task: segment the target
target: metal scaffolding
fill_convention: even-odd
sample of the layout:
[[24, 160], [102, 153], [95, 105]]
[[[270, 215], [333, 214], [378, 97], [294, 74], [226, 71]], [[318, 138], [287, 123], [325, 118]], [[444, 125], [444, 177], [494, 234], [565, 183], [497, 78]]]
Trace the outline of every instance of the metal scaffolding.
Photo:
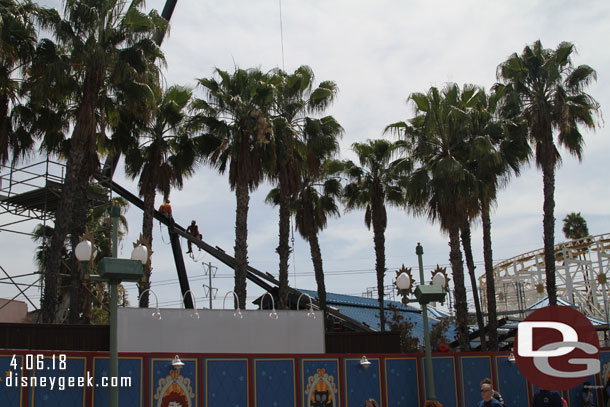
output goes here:
[[[47, 158], [48, 159], [31, 163], [18, 168], [12, 164], [0, 167], [0, 232], [9, 232], [29, 236], [34, 236], [34, 225], [27, 225], [29, 221], [34, 221], [46, 228], [49, 221], [54, 222], [55, 216], [62, 193], [65, 170], [65, 165]], [[35, 303], [26, 295], [25, 291], [34, 286], [40, 289], [41, 296], [43, 290], [42, 279], [39, 275], [33, 284], [18, 283], [19, 278], [38, 275], [39, 271], [17, 275], [12, 275], [0, 265], [0, 270], [3, 274], [0, 279], [0, 284], [13, 284], [19, 292], [10, 301], [22, 296], [37, 310]], [[89, 206], [93, 207], [108, 203], [108, 193], [97, 193], [90, 190], [88, 194]], [[47, 236], [43, 236], [42, 246], [47, 244]], [[23, 291], [19, 286], [27, 286]]]
[[43, 161], [33, 163], [17, 169], [13, 165], [0, 167], [0, 231], [13, 232], [23, 234], [31, 234], [17, 229], [16, 225], [32, 220], [36, 220], [44, 225], [53, 218], [60, 198], [65, 170], [65, 165], [48, 159]]

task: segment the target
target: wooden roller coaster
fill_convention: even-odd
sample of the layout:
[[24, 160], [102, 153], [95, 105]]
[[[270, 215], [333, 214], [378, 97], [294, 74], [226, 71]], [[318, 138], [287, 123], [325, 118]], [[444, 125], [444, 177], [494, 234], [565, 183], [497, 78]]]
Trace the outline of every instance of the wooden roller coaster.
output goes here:
[[[587, 316], [608, 322], [608, 301], [609, 289], [607, 274], [610, 269], [610, 234], [603, 234], [560, 243], [555, 246], [555, 258], [557, 297], [575, 306]], [[544, 248], [522, 254], [501, 262], [494, 267], [494, 274], [497, 309], [499, 314], [523, 313], [527, 308], [546, 298]], [[483, 274], [479, 279], [479, 288], [484, 309], [486, 312], [486, 278]]]

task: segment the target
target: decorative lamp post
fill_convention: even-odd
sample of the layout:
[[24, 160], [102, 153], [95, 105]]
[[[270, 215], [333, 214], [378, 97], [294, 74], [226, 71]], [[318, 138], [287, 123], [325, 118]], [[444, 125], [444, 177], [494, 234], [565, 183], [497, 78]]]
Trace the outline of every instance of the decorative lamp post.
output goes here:
[[445, 288], [447, 281], [443, 273], [437, 273], [434, 277], [431, 285], [426, 285], [424, 281], [423, 262], [422, 258], [423, 252], [423, 248], [418, 241], [416, 249], [416, 253], [418, 257], [420, 280], [420, 284], [415, 289], [414, 294], [416, 298], [411, 300], [407, 298], [412, 292], [412, 285], [413, 279], [411, 275], [411, 270], [404, 267], [397, 271], [396, 284], [403, 298], [402, 301], [406, 306], [409, 302], [417, 301], [421, 306], [424, 325], [425, 360], [426, 374], [426, 378], [427, 400], [437, 402], [434, 383], [432, 362], [429, 326], [427, 305], [431, 302], [443, 302], [446, 294]]
[[[97, 268], [99, 276], [88, 277], [88, 272], [84, 272], [85, 280], [98, 281], [107, 281], [110, 287], [110, 342], [109, 367], [110, 379], [118, 380], [117, 322], [117, 303], [118, 299], [117, 286], [122, 281], [130, 281], [135, 282], [140, 281], [144, 274], [143, 265], [147, 263], [149, 256], [147, 248], [143, 246], [136, 246], [131, 255], [131, 259], [117, 259], [118, 249], [118, 219], [120, 215], [120, 207], [115, 204], [111, 209], [111, 216], [113, 225], [112, 246], [113, 257], [106, 257], [101, 260]], [[89, 263], [94, 257], [93, 243], [85, 238], [75, 247], [75, 255], [80, 262], [84, 270], [88, 270]], [[118, 407], [118, 386], [109, 386], [110, 407]]]

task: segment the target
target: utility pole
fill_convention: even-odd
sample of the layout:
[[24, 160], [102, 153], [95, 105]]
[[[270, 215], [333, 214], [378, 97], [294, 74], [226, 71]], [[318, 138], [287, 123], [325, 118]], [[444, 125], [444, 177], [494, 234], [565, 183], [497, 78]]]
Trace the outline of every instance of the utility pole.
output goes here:
[[209, 305], [210, 311], [213, 307], [212, 302], [214, 297], [215, 297], [214, 293], [214, 289], [212, 285], [212, 277], [215, 276], [215, 275], [218, 268], [219, 267], [213, 266], [211, 262], [207, 263], [202, 263], [204, 270], [207, 266], [207, 271], [204, 271], [204, 273], [207, 273], [209, 278], [209, 285], [207, 285], [203, 284], [204, 288], [208, 288], [209, 301]]

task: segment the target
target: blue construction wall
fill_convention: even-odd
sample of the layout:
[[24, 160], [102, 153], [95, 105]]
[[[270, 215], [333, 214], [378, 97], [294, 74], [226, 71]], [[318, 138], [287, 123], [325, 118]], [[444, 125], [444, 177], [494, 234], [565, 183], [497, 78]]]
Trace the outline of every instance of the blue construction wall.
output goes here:
[[[425, 375], [425, 361], [422, 355], [366, 355], [371, 364], [366, 370], [359, 364], [362, 355], [220, 355], [179, 354], [184, 366], [178, 370], [171, 365], [175, 354], [131, 354], [120, 354], [119, 375], [124, 381], [119, 388], [119, 404], [128, 407], [361, 407], [367, 398], [375, 398], [382, 407], [409, 407], [422, 406], [428, 385]], [[109, 392], [104, 383], [109, 370], [107, 353], [65, 352], [32, 352], [1, 350], [0, 358], [0, 407], [77, 407], [84, 406], [99, 407], [108, 405]], [[437, 398], [447, 407], [472, 407], [480, 400], [479, 383], [484, 377], [490, 377], [504, 397], [508, 407], [530, 406], [535, 387], [528, 383], [505, 353], [446, 353], [433, 355], [434, 379]], [[610, 348], [600, 351], [602, 371], [588, 380], [598, 389], [596, 395], [600, 406], [604, 396], [603, 388], [610, 379]], [[563, 393], [570, 407], [579, 407], [579, 388]], [[20, 377], [25, 377], [27, 383], [22, 387]]]

